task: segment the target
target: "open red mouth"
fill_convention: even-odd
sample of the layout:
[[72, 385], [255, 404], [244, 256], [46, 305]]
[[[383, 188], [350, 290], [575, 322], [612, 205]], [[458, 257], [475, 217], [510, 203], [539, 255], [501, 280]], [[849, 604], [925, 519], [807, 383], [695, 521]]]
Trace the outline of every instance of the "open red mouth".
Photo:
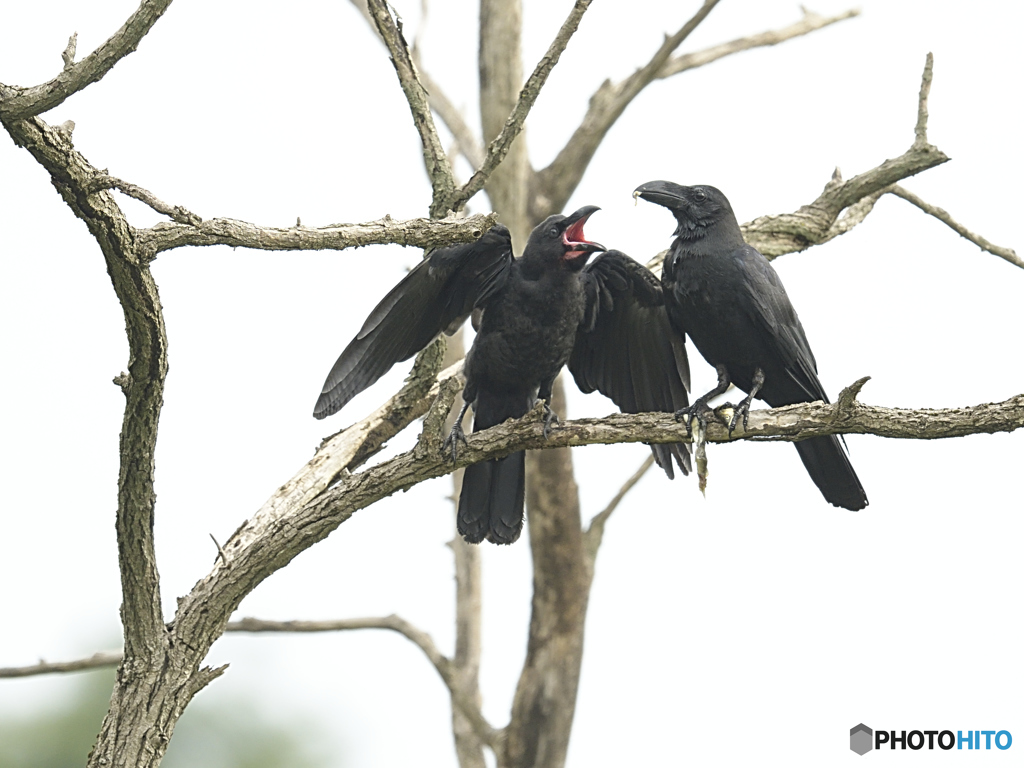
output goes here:
[[573, 259], [592, 252], [605, 250], [604, 246], [586, 239], [583, 231], [584, 225], [591, 214], [587, 214], [567, 227], [563, 235], [563, 242], [566, 248], [565, 259]]

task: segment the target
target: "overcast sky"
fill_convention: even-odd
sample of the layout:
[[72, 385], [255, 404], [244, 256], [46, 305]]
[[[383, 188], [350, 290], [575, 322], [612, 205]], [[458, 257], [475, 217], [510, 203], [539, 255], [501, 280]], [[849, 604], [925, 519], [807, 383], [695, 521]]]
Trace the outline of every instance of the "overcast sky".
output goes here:
[[[693, 482], [650, 473], [614, 514], [598, 561], [569, 766], [648, 764], [735, 765], [783, 753], [788, 766], [817, 766], [847, 759], [849, 728], [861, 722], [879, 730], [1006, 729], [1024, 740], [1021, 598], [1024, 433], [928, 442], [850, 436], [850, 454], [871, 502], [863, 513], [836, 510], [822, 501], [790, 445], [711, 445], [707, 499]], [[666, 210], [631, 201], [632, 188], [655, 178], [716, 185], [728, 195], [741, 221], [792, 210], [814, 199], [837, 165], [849, 178], [910, 147], [925, 54], [936, 54], [928, 137], [953, 160], [904, 184], [992, 241], [1024, 253], [1019, 36], [1024, 14], [1016, 3], [862, 0], [862, 16], [780, 46], [744, 53], [648, 87], [610, 133], [567, 209], [599, 204], [587, 236], [645, 260], [668, 245], [674, 224]], [[51, 123], [75, 120], [74, 143], [91, 163], [205, 217], [226, 216], [278, 227], [426, 215], [430, 195], [415, 130], [384, 49], [348, 2], [243, 3], [178, 0], [133, 53], [102, 80], [43, 117]], [[0, 666], [68, 659], [118, 647], [120, 602], [114, 524], [122, 395], [110, 380], [128, 365], [124, 323], [97, 245], [55, 192], [43, 170], [4, 134], [0, 144], [0, 355], [4, 363], [0, 457]], [[166, 313], [171, 359], [158, 453], [157, 545], [166, 615], [214, 563], [211, 533], [222, 542], [307, 460], [322, 437], [369, 413], [398, 386], [408, 367], [401, 366], [325, 423], [310, 416], [322, 379], [367, 312], [421, 255], [396, 246], [333, 253], [266, 253], [218, 247], [165, 252], [153, 266]], [[904, 201], [889, 197], [850, 235], [774, 262], [802, 319], [829, 394], [869, 374], [862, 401], [885, 406], [954, 407], [997, 401], [1024, 392], [1021, 329], [1024, 271], [974, 246]], [[215, 644], [208, 663], [232, 666], [202, 697], [249, 696], [282, 722], [308, 717], [327, 737], [339, 766], [454, 766], [447, 693], [416, 647], [387, 633], [363, 632], [310, 637], [229, 636]], [[442, 477], [362, 511], [251, 594], [239, 614], [278, 619], [322, 619], [398, 613], [432, 634], [446, 652], [453, 643], [450, 483]], [[572, 132], [601, 81], [625, 77], [694, 12], [696, 1], [594, 2], [529, 118], [526, 135], [535, 168], [546, 165]], [[77, 30], [80, 57], [104, 41], [135, 8], [133, 0], [5, 4], [0, 32], [0, 82], [29, 86], [54, 77], [69, 34]], [[484, 547], [484, 711], [496, 726], [505, 724], [524, 651], [531, 593], [526, 538], [511, 548]], [[425, 66], [476, 124], [474, 3], [433, 0], [422, 38]], [[684, 52], [793, 22], [801, 13], [795, 1], [724, 0], [683, 47]], [[648, 451], [631, 445], [574, 450], [585, 516], [599, 512]], [[571, 6], [569, 0], [525, 0], [525, 65], [531, 70]], [[57, 703], [74, 681], [57, 677], [0, 681], [0, 712]], [[604, 415], [614, 407], [599, 395], [581, 396], [570, 384], [570, 415]], [[712, 387], [715, 374], [690, 347], [696, 394]], [[160, 218], [133, 200], [123, 203], [134, 226], [149, 226]], [[411, 33], [420, 27], [420, 3], [393, 0]], [[812, 9], [826, 15], [851, 7], [840, 0], [818, 0]], [[410, 428], [384, 456], [407, 448], [418, 429]], [[490, 210], [482, 194], [470, 209]]]

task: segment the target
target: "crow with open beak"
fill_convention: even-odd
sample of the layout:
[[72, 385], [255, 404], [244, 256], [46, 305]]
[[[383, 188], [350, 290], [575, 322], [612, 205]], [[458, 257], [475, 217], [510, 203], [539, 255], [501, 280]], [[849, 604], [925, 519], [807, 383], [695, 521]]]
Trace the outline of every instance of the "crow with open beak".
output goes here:
[[[627, 369], [632, 356], [643, 355], [644, 343], [611, 355], [598, 353], [604, 339], [642, 336], [649, 318], [631, 298], [634, 291], [627, 262], [640, 267], [622, 253], [610, 252], [588, 266], [591, 255], [606, 248], [586, 239], [582, 228], [598, 207], [588, 205], [567, 216], [552, 215], [534, 229], [520, 258], [513, 258], [509, 231], [497, 224], [475, 242], [437, 249], [402, 280], [376, 307], [329, 373], [313, 414], [319, 419], [334, 413], [398, 362], [416, 354], [441, 332], [453, 333], [475, 309], [482, 312], [476, 337], [465, 361], [464, 406], [443, 446], [456, 458], [459, 442], [465, 442], [461, 422], [469, 406], [474, 408], [474, 432], [526, 415], [539, 399], [545, 405], [545, 436], [556, 418], [549, 406], [553, 384], [562, 367], [574, 357], [573, 375], [608, 395], [624, 408], [671, 411], [686, 404], [685, 388], [670, 347], [661, 377], [670, 381], [651, 394], [644, 386], [637, 396]], [[524, 518], [525, 452], [467, 466], [458, 509], [458, 530], [468, 542], [513, 543], [520, 535]], [[639, 301], [650, 304], [650, 286]], [[669, 448], [659, 448], [665, 458], [674, 455]], [[652, 354], [665, 352], [661, 341]]]

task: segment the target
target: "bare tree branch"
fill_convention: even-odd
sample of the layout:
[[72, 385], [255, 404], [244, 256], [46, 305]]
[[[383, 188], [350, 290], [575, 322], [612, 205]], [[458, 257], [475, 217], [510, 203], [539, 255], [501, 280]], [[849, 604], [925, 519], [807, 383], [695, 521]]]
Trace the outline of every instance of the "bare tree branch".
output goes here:
[[28, 666], [0, 668], [0, 679], [32, 676], [57, 673], [65, 673], [117, 666], [121, 660], [124, 653], [118, 652], [99, 652], [88, 658], [67, 662], [58, 662], [48, 663], [42, 660], [37, 664]]
[[648, 456], [638, 469], [623, 485], [605, 508], [593, 518], [584, 534], [584, 543], [587, 551], [591, 580], [593, 576], [593, 566], [603, 538], [605, 526], [611, 515], [629, 492], [647, 472], [654, 463], [653, 454]]
[[701, 7], [675, 34], [668, 36], [649, 62], [620, 83], [614, 84], [608, 79], [591, 98], [587, 112], [581, 124], [550, 165], [534, 175], [531, 181], [531, 218], [536, 221], [562, 209], [579, 182], [606, 133], [636, 96], [657, 77], [675, 49], [691, 34], [717, 4], [718, 0], [706, 0]]
[[[447, 96], [439, 83], [433, 79], [423, 65], [418, 50], [418, 40], [414, 40], [411, 50], [411, 55], [421, 82], [426, 90], [429, 105], [445, 124], [457, 142], [458, 149], [475, 169], [484, 162], [484, 151], [472, 130], [465, 121], [461, 112]], [[366, 21], [376, 29], [373, 18], [369, 10], [366, 0], [351, 0], [352, 5], [359, 11]]]
[[961, 236], [977, 245], [982, 249], [999, 257], [1018, 267], [1024, 268], [1024, 260], [1017, 256], [1013, 249], [994, 245], [982, 236], [971, 231], [953, 219], [951, 215], [943, 209], [929, 204], [913, 193], [898, 185], [892, 185], [887, 191], [906, 200], [930, 215], [938, 219], [955, 231]]
[[466, 184], [456, 193], [451, 208], [457, 209], [484, 187], [492, 172], [504, 159], [512, 143], [519, 134], [527, 117], [548, 77], [578, 26], [592, 0], [576, 0], [573, 8], [549, 47], [520, 92], [518, 100], [500, 133], [488, 146], [486, 159]]
[[166, 10], [172, 0], [143, 0], [140, 6], [117, 32], [102, 45], [76, 65], [72, 63], [77, 41], [77, 32], [70, 40], [63, 54], [64, 68], [54, 79], [44, 84], [27, 88], [0, 88], [0, 119], [7, 121], [24, 119], [41, 114], [61, 104], [70, 96], [102, 78], [116, 63], [136, 49], [142, 39]]
[[391, 59], [410, 108], [422, 144], [425, 167], [433, 189], [433, 197], [430, 209], [430, 217], [436, 219], [443, 218], [449, 209], [457, 210], [451, 203], [454, 195], [455, 183], [453, 172], [434, 125], [426, 93], [420, 81], [403, 34], [401, 22], [396, 22], [384, 0], [369, 0], [367, 6], [381, 37], [391, 54]]
[[439, 219], [394, 220], [389, 215], [376, 221], [356, 224], [335, 224], [318, 228], [299, 226], [288, 228], [267, 227], [231, 219], [211, 219], [192, 224], [179, 221], [162, 223], [138, 232], [140, 248], [152, 258], [160, 252], [186, 246], [226, 245], [264, 250], [306, 250], [341, 249], [376, 244], [391, 243], [428, 249], [476, 239], [497, 221], [496, 214], [477, 214], [469, 217], [449, 216]]
[[150, 192], [138, 186], [109, 175], [101, 174], [93, 183], [91, 189], [96, 192], [106, 189], [115, 189], [145, 204], [158, 213], [164, 215], [181, 224], [196, 227], [202, 223], [202, 219], [182, 206], [172, 206], [162, 201]]
[[773, 46], [794, 38], [805, 35], [836, 23], [860, 15], [860, 9], [852, 9], [838, 15], [826, 17], [803, 8], [803, 19], [786, 27], [732, 40], [703, 50], [674, 57], [658, 72], [657, 79], [664, 79], [682, 72], [700, 67], [732, 54], [761, 47]]
[[485, 155], [478, 139], [467, 123], [462, 113], [451, 101], [440, 86], [423, 67], [417, 52], [414, 47], [413, 59], [416, 64], [422, 82], [427, 91], [430, 107], [436, 112], [453, 136], [456, 143], [456, 148], [474, 168], [479, 168], [484, 162]]

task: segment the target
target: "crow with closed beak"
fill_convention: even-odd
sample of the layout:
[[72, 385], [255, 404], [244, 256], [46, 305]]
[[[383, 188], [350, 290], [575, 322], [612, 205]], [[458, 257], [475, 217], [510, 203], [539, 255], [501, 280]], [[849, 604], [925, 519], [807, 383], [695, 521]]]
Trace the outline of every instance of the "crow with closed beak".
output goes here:
[[[731, 383], [747, 393], [729, 424], [730, 432], [742, 417], [745, 427], [751, 402], [756, 395], [773, 407], [828, 399], [817, 376], [816, 363], [802, 326], [776, 271], [764, 256], [745, 242], [729, 201], [721, 191], [709, 185], [684, 186], [667, 181], [651, 181], [636, 188], [633, 195], [670, 209], [677, 222], [673, 241], [663, 267], [662, 282], [668, 315], [677, 335], [687, 334], [705, 359], [717, 369], [718, 385], [676, 416], [707, 420], [709, 399], [724, 393]], [[863, 509], [869, 502], [840, 440], [835, 436], [823, 436], [794, 443], [809, 475], [829, 503], [851, 510]]]

